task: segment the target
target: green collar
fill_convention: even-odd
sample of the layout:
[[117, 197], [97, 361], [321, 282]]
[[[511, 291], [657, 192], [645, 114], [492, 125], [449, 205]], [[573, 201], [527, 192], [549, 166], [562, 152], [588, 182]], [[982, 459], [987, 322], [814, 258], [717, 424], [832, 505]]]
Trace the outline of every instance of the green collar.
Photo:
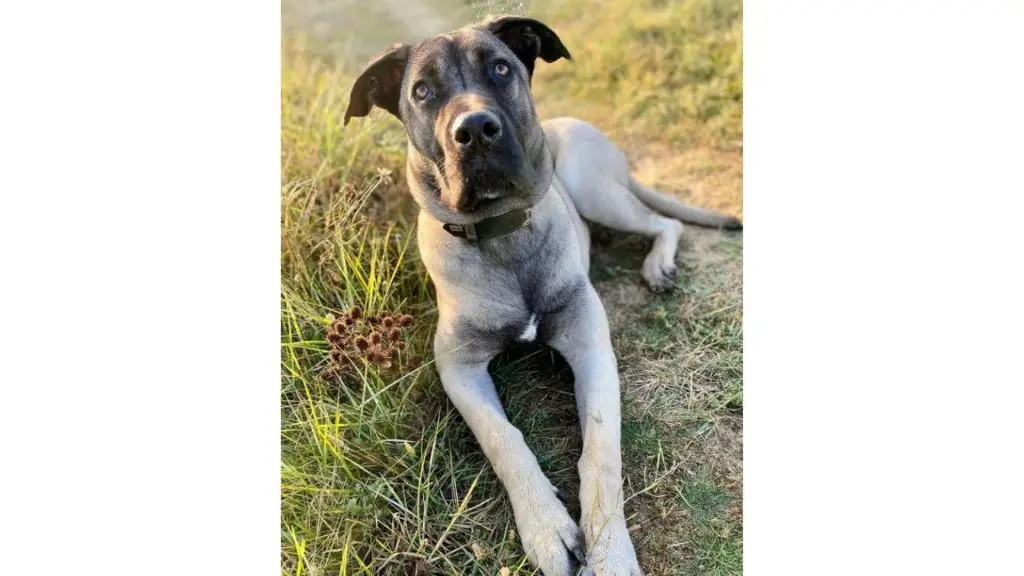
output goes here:
[[498, 216], [487, 218], [476, 223], [463, 225], [446, 223], [442, 225], [443, 229], [453, 236], [467, 239], [472, 242], [482, 239], [490, 239], [506, 235], [529, 224], [531, 216], [531, 209], [516, 209]]

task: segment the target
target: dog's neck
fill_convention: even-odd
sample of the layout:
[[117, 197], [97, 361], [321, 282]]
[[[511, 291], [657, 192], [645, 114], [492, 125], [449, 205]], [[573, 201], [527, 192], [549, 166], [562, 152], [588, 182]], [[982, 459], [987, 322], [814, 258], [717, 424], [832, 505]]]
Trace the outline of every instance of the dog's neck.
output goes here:
[[[542, 180], [534, 189], [529, 203], [517, 202], [519, 205], [498, 213], [481, 218], [450, 219], [434, 214], [430, 206], [420, 202], [420, 210], [428, 219], [429, 225], [443, 230], [449, 235], [470, 243], [474, 243], [484, 240], [493, 240], [507, 236], [530, 225], [534, 216], [534, 208], [541, 204], [549, 196], [554, 176], [551, 172], [549, 177]], [[409, 178], [410, 187], [415, 188], [419, 186], [417, 179]], [[414, 194], [418, 200], [423, 197], [423, 190], [418, 190], [419, 194]]]
[[502, 237], [528, 225], [531, 218], [531, 208], [519, 208], [493, 217], [487, 218], [471, 224], [459, 224], [445, 223], [441, 228], [453, 236], [466, 239], [471, 242]]
[[551, 241], [562, 242], [561, 238], [557, 238], [551, 233], [556, 229], [555, 222], [560, 216], [559, 212], [565, 209], [558, 193], [549, 190], [530, 208], [531, 216], [529, 222], [502, 236], [474, 241], [455, 236], [443, 229], [444, 224], [427, 211], [421, 209], [419, 219], [419, 237], [421, 251], [426, 244], [435, 248], [431, 251], [464, 250], [475, 254], [496, 266], [518, 266], [520, 262], [531, 259], [540, 250]]

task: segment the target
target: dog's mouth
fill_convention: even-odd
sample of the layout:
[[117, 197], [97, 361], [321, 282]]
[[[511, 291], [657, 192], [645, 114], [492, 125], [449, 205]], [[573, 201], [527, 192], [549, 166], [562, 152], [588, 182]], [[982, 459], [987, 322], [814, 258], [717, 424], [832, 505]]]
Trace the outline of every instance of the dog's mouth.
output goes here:
[[522, 156], [509, 150], [493, 151], [485, 156], [476, 156], [455, 159], [455, 162], [445, 162], [445, 185], [442, 191], [442, 199], [449, 207], [458, 212], [468, 213], [482, 209], [510, 196], [521, 196], [530, 190], [532, 170], [522, 160]]

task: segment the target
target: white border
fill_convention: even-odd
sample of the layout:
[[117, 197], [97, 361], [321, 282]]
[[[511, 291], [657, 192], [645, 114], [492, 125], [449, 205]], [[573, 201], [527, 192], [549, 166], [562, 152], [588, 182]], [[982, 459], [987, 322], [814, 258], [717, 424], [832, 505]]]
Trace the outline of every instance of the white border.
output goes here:
[[[989, 574], [1016, 571], [1020, 513], [1020, 320], [1021, 101], [1022, 3], [1010, 2], [748, 2], [745, 6], [745, 367], [745, 555], [748, 574]], [[14, 3], [5, 14], [0, 42], [6, 77], [0, 96], [3, 190], [3, 400], [0, 404], [7, 572], [27, 573], [278, 574], [278, 408], [279, 6], [275, 3], [193, 1], [170, 6], [120, 2]]]
[[0, 98], [3, 187], [3, 377], [2, 413], [5, 574], [279, 574], [279, 192], [280, 8], [277, 2], [238, 1], [154, 3], [93, 2], [17, 2], [5, 8], [0, 43], [5, 72]]
[[1019, 571], [1021, 393], [1020, 352], [1022, 243], [1020, 237], [1022, 147], [1021, 30], [1024, 4], [1017, 2], [872, 2], [745, 2], [745, 431], [745, 558], [748, 574], [1001, 574]]

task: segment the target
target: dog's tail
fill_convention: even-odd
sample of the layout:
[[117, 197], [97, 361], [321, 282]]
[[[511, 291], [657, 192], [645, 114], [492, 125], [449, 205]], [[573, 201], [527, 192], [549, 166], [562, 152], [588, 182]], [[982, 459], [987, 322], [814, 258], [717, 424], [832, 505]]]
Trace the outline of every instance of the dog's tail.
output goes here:
[[739, 219], [717, 213], [713, 211], [690, 206], [672, 197], [660, 193], [643, 185], [630, 176], [629, 188], [642, 202], [652, 209], [666, 216], [686, 222], [709, 227], [730, 230], [742, 230], [742, 223]]

